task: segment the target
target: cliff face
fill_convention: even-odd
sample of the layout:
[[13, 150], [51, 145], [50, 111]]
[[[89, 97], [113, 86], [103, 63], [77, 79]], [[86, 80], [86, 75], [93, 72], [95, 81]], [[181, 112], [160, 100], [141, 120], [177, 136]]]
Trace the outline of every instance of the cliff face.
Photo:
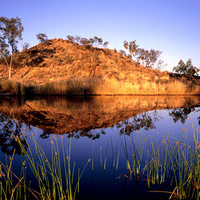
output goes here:
[[[140, 127], [154, 128], [154, 121], [158, 120], [156, 114], [146, 116], [140, 113], [151, 111], [154, 111], [158, 109], [165, 109], [169, 108], [174, 109], [182, 107], [183, 108], [189, 108], [200, 105], [200, 101], [199, 97], [183, 97], [181, 98], [171, 97], [110, 97], [92, 97], [85, 99], [80, 97], [72, 99], [60, 98], [53, 98], [33, 100], [27, 100], [23, 103], [20, 104], [17, 99], [9, 101], [0, 101], [0, 113], [3, 114], [8, 115], [28, 125], [32, 125], [44, 130], [47, 135], [51, 133], [60, 134], [68, 134], [72, 132], [75, 137], [86, 136], [95, 138], [97, 133], [90, 133], [90, 130], [98, 128], [104, 128], [111, 127], [114, 125], [121, 127], [124, 125], [133, 130], [136, 130]], [[127, 120], [132, 117], [133, 117], [133, 121], [131, 127]], [[181, 117], [174, 114], [173, 117]], [[134, 117], [139, 114], [141, 114], [135, 118]], [[140, 125], [136, 123], [140, 121]]]
[[[100, 77], [104, 79], [115, 79], [119, 81], [141, 82], [141, 80], [152, 81], [162, 80], [166, 81], [169, 80], [169, 73], [151, 69], [148, 69], [136, 63], [131, 59], [110, 49], [97, 48], [90, 46], [82, 46], [76, 43], [69, 42], [68, 40], [58, 39], [53, 39], [43, 43], [41, 43], [25, 51], [23, 51], [14, 56], [12, 75], [13, 80], [32, 83], [44, 83], [50, 81], [60, 81], [76, 77]], [[2, 59], [0, 62], [0, 79], [8, 77], [8, 72]]]

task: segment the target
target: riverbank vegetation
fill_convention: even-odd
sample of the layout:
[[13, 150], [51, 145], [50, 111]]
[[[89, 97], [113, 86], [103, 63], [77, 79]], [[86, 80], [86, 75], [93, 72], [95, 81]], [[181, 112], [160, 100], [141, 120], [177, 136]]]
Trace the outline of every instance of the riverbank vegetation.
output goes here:
[[[71, 165], [71, 141], [68, 148], [65, 148], [65, 145], [62, 140], [63, 136], [60, 137], [61, 139], [62, 148], [60, 150], [57, 139], [57, 136], [52, 137], [50, 142], [51, 148], [51, 158], [47, 157], [47, 156], [44, 150], [38, 143], [36, 140], [36, 135], [31, 134], [31, 135], [26, 134], [25, 131], [21, 130], [21, 135], [13, 136], [17, 142], [21, 149], [22, 154], [21, 171], [18, 171], [17, 176], [13, 171], [13, 162], [15, 154], [15, 148], [13, 154], [10, 158], [8, 162], [4, 163], [0, 160], [0, 199], [57, 199], [74, 200], [76, 195], [79, 190], [79, 183], [85, 169], [90, 161], [89, 158], [83, 169], [78, 168], [77, 176], [77, 180], [74, 180], [75, 168], [75, 162]], [[36, 180], [30, 180], [27, 182], [29, 174], [26, 173], [31, 173]], [[24, 138], [27, 147], [25, 147], [20, 138]], [[32, 186], [30, 182], [37, 183], [38, 187]], [[15, 122], [20, 129], [21, 129], [16, 120]], [[27, 137], [32, 140], [28, 142]], [[29, 143], [33, 142], [33, 146]]]
[[199, 94], [199, 87], [192, 83], [187, 85], [175, 79], [169, 82], [162, 81], [154, 82], [144, 81], [140, 83], [135, 83], [127, 81], [128, 82], [121, 82], [113, 78], [108, 80], [103, 80], [102, 78], [98, 78], [92, 77], [94, 78], [80, 78], [72, 79], [67, 81], [53, 82], [48, 82], [44, 84], [36, 85], [38, 84], [23, 83], [15, 81], [3, 80], [5, 81], [0, 81], [0, 91], [1, 95], [21, 95], [25, 96], [36, 95], [64, 95], [68, 96], [75, 95], [79, 95], [83, 96], [88, 95], [195, 95]]

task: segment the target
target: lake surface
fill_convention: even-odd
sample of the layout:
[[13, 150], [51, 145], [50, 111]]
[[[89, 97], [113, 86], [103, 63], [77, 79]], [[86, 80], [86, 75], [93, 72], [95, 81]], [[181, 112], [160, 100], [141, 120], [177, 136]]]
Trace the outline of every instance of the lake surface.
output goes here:
[[[76, 193], [76, 199], [164, 199], [168, 199], [170, 194], [166, 193], [150, 192], [151, 191], [173, 191], [175, 186], [172, 181], [173, 171], [168, 165], [164, 183], [160, 183], [162, 171], [157, 172], [158, 179], [152, 179], [155, 169], [151, 168], [153, 164], [156, 169], [155, 163], [152, 158], [155, 149], [155, 156], [159, 154], [160, 158], [164, 160], [165, 153], [163, 153], [167, 139], [174, 144], [182, 138], [187, 136], [187, 143], [192, 146], [194, 142], [193, 133], [199, 128], [200, 120], [200, 97], [165, 97], [161, 96], [157, 97], [135, 96], [96, 96], [94, 97], [75, 97], [71, 98], [61, 97], [36, 97], [32, 99], [20, 99], [12, 97], [0, 98], [0, 148], [1, 146], [0, 158], [2, 163], [8, 162], [8, 157], [12, 156], [14, 149], [16, 149], [12, 167], [12, 171], [19, 177], [22, 164], [26, 159], [26, 155], [23, 155], [21, 148], [16, 140], [17, 135], [20, 139], [21, 143], [28, 152], [30, 147], [33, 152], [33, 156], [35, 156], [35, 144], [32, 137], [36, 138], [37, 143], [41, 146], [50, 161], [52, 157], [52, 143], [58, 146], [61, 157], [61, 166], [64, 162], [62, 148], [64, 147], [65, 158], [69, 149], [71, 143], [71, 169], [75, 161], [74, 174], [74, 186], [78, 179], [78, 170], [82, 171], [86, 164], [87, 164], [79, 183], [79, 192]], [[27, 170], [26, 174], [27, 184], [31, 179], [31, 187], [38, 190], [38, 183], [30, 169], [27, 160], [26, 162]], [[160, 160], [159, 169], [162, 169], [163, 164]]]

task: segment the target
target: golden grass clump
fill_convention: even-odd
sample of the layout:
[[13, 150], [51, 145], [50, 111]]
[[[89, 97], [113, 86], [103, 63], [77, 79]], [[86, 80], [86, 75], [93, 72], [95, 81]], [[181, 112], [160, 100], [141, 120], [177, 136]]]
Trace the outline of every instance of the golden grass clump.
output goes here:
[[135, 83], [130, 81], [119, 81], [113, 78], [109, 79], [104, 79], [96, 77], [92, 77], [88, 78], [75, 78], [67, 81], [57, 82], [49, 82], [43, 85], [37, 86], [36, 85], [35, 94], [61, 95], [92, 95], [90, 94], [97, 95], [177, 95], [194, 94], [198, 94], [198, 88], [193, 86], [194, 87], [189, 87], [183, 83], [179, 81], [175, 80], [174, 81], [165, 83], [161, 82], [152, 82], [145, 80], [139, 83]]
[[111, 95], [121, 94], [132, 95], [130, 94], [137, 95], [173, 95], [191, 93], [191, 91], [187, 91], [186, 89], [186, 85], [178, 81], [175, 81], [166, 83], [162, 83], [158, 82], [159, 83], [154, 82], [150, 82], [146, 80], [139, 83], [127, 82], [129, 81], [125, 82], [119, 81], [115, 79], [108, 79], [103, 82], [103, 84], [99, 84], [95, 89], [96, 94], [113, 94]]
[[135, 82], [127, 80], [118, 80], [114, 78], [106, 79], [101, 78], [103, 77], [92, 77], [82, 78], [76, 77], [65, 81], [55, 82], [48, 82], [44, 84], [38, 85], [28, 86], [16, 81], [11, 81], [5, 80], [0, 82], [0, 93], [7, 93], [15, 95], [28, 95], [32, 94], [39, 95], [190, 95], [199, 94], [199, 87], [193, 84], [187, 85], [180, 81], [176, 80], [169, 81], [165, 82], [158, 81], [156, 82], [152, 82], [148, 80], [143, 80]]
[[4, 80], [0, 82], [0, 93], [7, 93], [15, 95], [25, 95], [25, 90], [26, 90], [24, 85], [19, 82], [15, 81]]
[[169, 83], [166, 85], [166, 94], [185, 94], [186, 92], [186, 85], [179, 81], [173, 81]]
[[66, 95], [66, 84], [61, 83], [63, 82], [59, 83], [57, 83], [49, 82], [43, 85], [35, 86], [34, 88], [34, 92], [35, 94], [39, 94], [40, 96], [40, 94], [44, 95], [42, 94], [53, 95]]

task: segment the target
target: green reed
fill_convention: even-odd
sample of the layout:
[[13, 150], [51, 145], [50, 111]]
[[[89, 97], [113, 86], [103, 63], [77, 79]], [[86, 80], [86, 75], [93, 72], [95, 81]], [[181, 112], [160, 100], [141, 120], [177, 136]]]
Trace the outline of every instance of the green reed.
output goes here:
[[92, 155], [92, 170], [94, 170], [94, 142], [93, 142]]
[[128, 149], [125, 135], [124, 133], [124, 143], [121, 138], [120, 136], [121, 144], [121, 145], [124, 151], [126, 159], [126, 167], [130, 175], [130, 180], [132, 176], [132, 172], [134, 171], [132, 171], [129, 159], [128, 152], [129, 152]]
[[[130, 175], [130, 180], [132, 177], [132, 175], [136, 176], [138, 180], [140, 174], [142, 171], [142, 177], [147, 177], [143, 179], [147, 181], [148, 188], [150, 188], [152, 184], [162, 184], [170, 180], [171, 182], [171, 187], [174, 187], [173, 191], [153, 191], [156, 192], [161, 192], [171, 194], [170, 198], [185, 199], [199, 199], [200, 193], [200, 151], [199, 130], [194, 128], [191, 123], [192, 128], [192, 132], [190, 133], [193, 137], [193, 144], [189, 144], [189, 140], [188, 139], [189, 135], [188, 130], [184, 128], [180, 138], [177, 138], [168, 136], [164, 136], [161, 144], [158, 143], [158, 137], [159, 133], [157, 131], [157, 140], [153, 140], [151, 136], [147, 139], [146, 136], [146, 130], [144, 134], [144, 139], [141, 135], [141, 130], [137, 131], [138, 135], [132, 133], [131, 137], [132, 147], [130, 144], [130, 150], [127, 141], [128, 136], [126, 137], [125, 135], [120, 137], [121, 146], [125, 154], [126, 162], [126, 168]], [[116, 165], [116, 169], [118, 169], [118, 163], [119, 159], [120, 147], [118, 151], [118, 156]], [[101, 167], [102, 165], [102, 146], [100, 149], [100, 155]], [[114, 161], [117, 155], [112, 153], [112, 154]], [[106, 154], [107, 155], [108, 144], [107, 143]], [[132, 161], [130, 158], [130, 153], [132, 156]], [[123, 176], [128, 177], [127, 174]], [[111, 150], [113, 151], [113, 147]]]
[[[62, 135], [61, 138], [62, 149], [63, 155], [60, 154], [57, 138], [55, 135], [54, 137], [51, 141], [52, 157], [52, 162], [50, 163], [43, 150], [38, 144], [34, 138], [31, 139], [33, 139], [37, 149], [38, 154], [36, 154], [36, 160], [38, 157], [39, 163], [37, 163], [40, 167], [41, 177], [38, 177], [38, 174], [36, 174], [36, 177], [39, 183], [40, 187], [41, 194], [43, 198], [50, 198], [66, 199], [70, 200], [71, 199], [75, 199], [76, 194], [78, 187], [79, 182], [82, 175], [87, 165], [90, 161], [89, 159], [78, 178], [77, 183], [76, 183], [74, 191], [73, 192], [74, 173], [75, 167], [75, 162], [71, 170], [71, 141], [66, 153], [65, 153], [64, 149], [64, 145], [62, 139]], [[66, 180], [66, 184], [64, 187], [62, 176], [63, 172], [62, 168], [64, 168], [65, 180]], [[50, 175], [52, 183], [52, 187], [50, 186], [49, 181], [49, 175]], [[64, 161], [64, 166], [61, 166], [61, 157]], [[38, 167], [34, 167], [34, 169], [38, 169]]]
[[[39, 188], [39, 194], [37, 193], [40, 199], [66, 199], [70, 200], [75, 199], [77, 188], [79, 191], [79, 183], [83, 173], [87, 165], [91, 161], [89, 159], [80, 174], [80, 169], [78, 172], [78, 179], [76, 185], [73, 184], [74, 180], [75, 162], [71, 169], [71, 139], [70, 144], [68, 148], [65, 153], [63, 141], [63, 136], [60, 136], [61, 140], [62, 148], [62, 153], [60, 152], [56, 134], [52, 139], [51, 137], [51, 151], [52, 155], [51, 157], [51, 161], [48, 159], [42, 147], [38, 144], [36, 140], [37, 134], [29, 136], [32, 140], [34, 144], [35, 148], [35, 152], [32, 151], [28, 142], [24, 131], [22, 131], [28, 147], [28, 150], [25, 149], [18, 137], [15, 138], [20, 146], [28, 164], [38, 182]], [[66, 183], [64, 185], [62, 176], [63, 172], [63, 167], [64, 169], [65, 179]], [[64, 161], [61, 167], [61, 158]], [[24, 191], [25, 195], [26, 193], [25, 189]], [[18, 123], [15, 121], [16, 125]]]
[[[15, 174], [13, 173], [12, 168], [15, 153], [15, 149], [12, 156], [13, 157], [9, 157], [9, 163], [7, 162], [7, 158], [6, 160], [6, 164], [0, 161], [0, 200], [5, 199], [11, 199], [9, 200], [16, 199], [23, 199], [25, 200], [29, 198], [31, 192], [34, 196], [34, 191], [30, 189], [31, 188], [26, 185], [26, 167], [25, 162], [22, 162], [21, 172], [19, 177]], [[28, 193], [27, 194], [27, 189], [30, 192]], [[22, 189], [23, 187], [23, 191]]]
[[109, 140], [108, 140], [105, 154], [104, 163], [102, 161], [102, 147], [100, 147], [100, 157], [101, 167], [104, 165], [103, 169], [104, 167], [104, 171], [106, 168], [107, 156], [108, 150], [110, 138], [109, 139]]
[[[145, 160], [145, 165], [143, 169], [143, 174], [146, 174], [147, 178], [148, 188], [152, 184], [156, 183], [161, 184], [165, 182], [166, 177], [170, 177], [171, 181], [171, 186], [174, 186], [174, 189], [171, 193], [170, 198], [185, 199], [199, 199], [200, 193], [199, 187], [200, 183], [200, 156], [199, 152], [200, 142], [198, 141], [199, 137], [199, 133], [198, 129], [194, 129], [192, 124], [193, 145], [190, 145], [188, 141], [188, 136], [189, 134], [187, 129], [184, 129], [180, 138], [178, 139], [169, 136], [163, 139], [162, 146], [155, 146], [151, 137], [149, 137], [150, 143], [150, 149], [147, 150], [147, 154]], [[171, 191], [163, 191], [162, 192], [168, 193]]]

